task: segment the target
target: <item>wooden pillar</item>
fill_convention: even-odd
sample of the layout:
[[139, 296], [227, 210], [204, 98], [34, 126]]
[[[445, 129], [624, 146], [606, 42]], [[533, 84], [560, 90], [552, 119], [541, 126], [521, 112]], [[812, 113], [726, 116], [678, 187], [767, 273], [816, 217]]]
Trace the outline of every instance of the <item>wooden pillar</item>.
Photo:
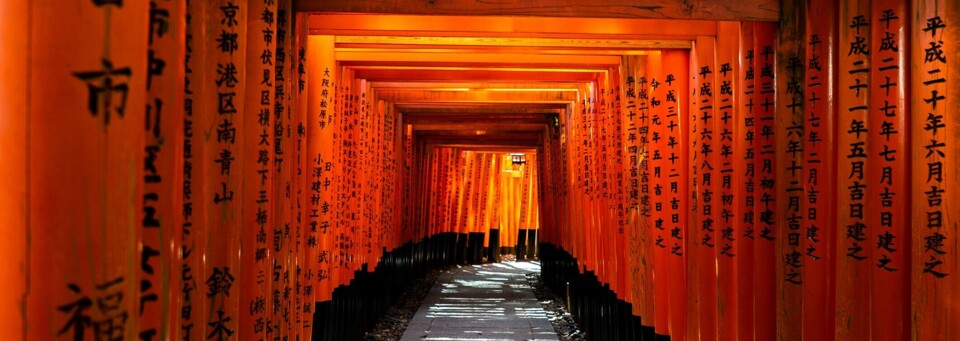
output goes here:
[[717, 78], [719, 72], [716, 59], [716, 39], [712, 37], [698, 37], [696, 41], [696, 82], [692, 83], [696, 92], [696, 103], [694, 107], [698, 113], [696, 117], [699, 125], [691, 138], [696, 141], [691, 151], [696, 161], [690, 166], [696, 168], [696, 178], [693, 189], [698, 201], [697, 219], [693, 223], [693, 240], [697, 258], [690, 263], [696, 263], [697, 279], [693, 284], [697, 286], [698, 333], [700, 338], [711, 340], [717, 338], [717, 246], [719, 242], [716, 237], [721, 209], [720, 183], [722, 179], [719, 155], [721, 151], [720, 136], [718, 129], [722, 129], [718, 124], [717, 109], [720, 105], [718, 98], [720, 87]]
[[212, 200], [206, 197], [207, 167], [210, 167], [201, 128], [210, 124], [213, 115], [209, 114], [209, 102], [212, 101], [213, 82], [208, 81], [207, 54], [214, 52], [206, 48], [207, 34], [205, 17], [211, 7], [206, 2], [191, 0], [186, 3], [187, 16], [185, 28], [185, 55], [183, 67], [185, 72], [183, 106], [184, 114], [182, 126], [182, 174], [183, 188], [179, 192], [182, 208], [182, 226], [179, 232], [179, 249], [180, 269], [174, 285], [181, 290], [179, 319], [176, 325], [178, 335], [182, 338], [199, 339], [206, 336], [206, 323], [207, 301], [202, 290], [204, 282], [205, 264], [204, 259], [207, 231], [207, 221], [206, 210], [213, 205]]
[[337, 242], [334, 244], [336, 249], [335, 255], [339, 263], [339, 275], [335, 286], [346, 284], [353, 278], [354, 264], [354, 251], [356, 246], [356, 241], [353, 237], [353, 232], [358, 224], [359, 213], [358, 208], [360, 204], [358, 182], [360, 168], [358, 146], [355, 140], [359, 134], [358, 127], [359, 114], [358, 97], [355, 93], [356, 83], [353, 78], [353, 72], [341, 68], [339, 87], [337, 89], [338, 96], [342, 102], [342, 110], [340, 114], [342, 144], [340, 150], [341, 154], [342, 180], [339, 192], [338, 209], [341, 219], [334, 237]]
[[908, 338], [909, 298], [910, 231], [907, 227], [910, 206], [909, 185], [909, 162], [910, 158], [908, 121], [910, 112], [907, 108], [909, 101], [908, 94], [907, 61], [909, 26], [911, 19], [907, 1], [899, 0], [874, 1], [870, 11], [869, 26], [871, 30], [870, 93], [867, 129], [867, 192], [865, 218], [867, 227], [866, 238], [873, 250], [869, 262], [872, 269], [870, 287], [871, 296], [870, 317], [872, 324], [871, 336], [878, 340], [902, 340]]
[[733, 109], [736, 113], [733, 124], [734, 158], [733, 182], [734, 208], [732, 214], [733, 224], [738, 227], [735, 234], [736, 264], [737, 318], [737, 335], [740, 340], [751, 341], [757, 337], [754, 333], [755, 275], [754, 263], [755, 259], [754, 243], [757, 237], [757, 221], [755, 211], [758, 197], [758, 162], [759, 146], [757, 114], [759, 106], [754, 99], [759, 90], [758, 83], [759, 70], [755, 66], [758, 55], [754, 44], [757, 23], [746, 22], [740, 24], [738, 51], [739, 57], [736, 79], [738, 85], [734, 91], [735, 103]]
[[685, 308], [687, 329], [684, 333], [686, 337], [692, 340], [698, 340], [700, 323], [699, 309], [700, 301], [699, 294], [700, 262], [698, 256], [700, 252], [700, 241], [702, 237], [700, 226], [702, 219], [701, 214], [702, 198], [697, 194], [700, 189], [702, 157], [700, 153], [702, 123], [699, 119], [702, 115], [699, 92], [700, 76], [698, 43], [694, 43], [689, 55], [688, 71], [689, 81], [686, 91], [690, 96], [687, 102], [689, 110], [687, 132], [687, 191], [684, 195], [689, 198], [688, 204], [686, 232], [687, 237], [686, 246], [686, 259], [685, 266], [687, 282], [687, 288]]
[[656, 288], [653, 275], [655, 271], [655, 250], [652, 243], [654, 224], [652, 220], [653, 216], [653, 209], [651, 204], [650, 169], [651, 86], [652, 70], [650, 64], [652, 58], [640, 56], [636, 61], [634, 77], [636, 82], [636, 113], [631, 119], [634, 126], [634, 139], [630, 147], [636, 146], [631, 152], [637, 156], [630, 175], [636, 178], [637, 199], [634, 209], [636, 214], [635, 231], [636, 258], [641, 261], [635, 279], [643, 285], [640, 299], [643, 305], [641, 320], [642, 325], [649, 327], [655, 327], [656, 304], [654, 300]]
[[338, 195], [337, 177], [340, 164], [336, 162], [334, 137], [339, 130], [340, 124], [335, 110], [334, 99], [337, 95], [333, 84], [337, 70], [333, 56], [333, 36], [308, 36], [306, 56], [309, 56], [307, 70], [307, 102], [306, 106], [307, 120], [304, 124], [307, 132], [307, 166], [305, 170], [308, 185], [306, 189], [307, 197], [306, 221], [310, 232], [316, 234], [319, 251], [317, 258], [313, 260], [317, 263], [317, 302], [330, 301], [335, 285], [331, 276], [335, 238], [335, 213]]
[[909, 103], [912, 155], [899, 155], [905, 160], [909, 157], [912, 172], [911, 191], [912, 195], [911, 236], [911, 336], [913, 340], [950, 340], [960, 338], [960, 314], [955, 305], [960, 299], [960, 253], [957, 238], [960, 232], [956, 215], [959, 192], [957, 159], [960, 154], [958, 137], [958, 120], [955, 112], [959, 105], [960, 91], [955, 83], [960, 77], [957, 68], [952, 68], [958, 61], [950, 57], [957, 56], [960, 22], [960, 4], [949, 1], [915, 1], [911, 8], [909, 18], [916, 18], [916, 22], [911, 24], [910, 35], [911, 93]]
[[[653, 303], [647, 300], [648, 292], [652, 287], [650, 279], [643, 275], [643, 269], [646, 265], [643, 261], [644, 255], [640, 250], [645, 249], [647, 245], [639, 241], [642, 236], [639, 209], [640, 190], [639, 185], [639, 165], [640, 161], [638, 127], [638, 95], [643, 89], [637, 87], [637, 79], [644, 73], [639, 73], [641, 56], [624, 56], [621, 63], [623, 76], [622, 95], [622, 112], [624, 116], [621, 134], [625, 135], [623, 147], [623, 165], [625, 169], [624, 186], [626, 193], [624, 200], [624, 204], [626, 211], [626, 227], [625, 231], [630, 244], [629, 256], [632, 260], [630, 272], [634, 284], [631, 289], [632, 299], [634, 303], [633, 313], [643, 318], [650, 316], [653, 312]], [[652, 324], [642, 318], [641, 322], [648, 326]]]
[[239, 253], [244, 219], [242, 210], [243, 192], [242, 176], [245, 166], [243, 149], [248, 137], [244, 130], [245, 123], [256, 124], [255, 118], [247, 119], [245, 103], [246, 85], [247, 27], [248, 5], [243, 2], [222, 0], [209, 4], [204, 17], [197, 19], [210, 32], [198, 48], [207, 50], [203, 81], [208, 83], [209, 91], [205, 92], [204, 106], [197, 127], [204, 132], [216, 132], [216, 138], [203, 139], [204, 199], [209, 204], [203, 213], [207, 235], [203, 258], [205, 263], [202, 279], [204, 285], [200, 291], [206, 295], [207, 311], [202, 313], [207, 321], [199, 326], [206, 334], [225, 338], [237, 333], [242, 334], [240, 297], [242, 289], [241, 262]]
[[650, 86], [645, 90], [651, 114], [648, 137], [650, 148], [646, 156], [648, 169], [649, 191], [651, 195], [651, 213], [650, 224], [645, 237], [647, 247], [652, 249], [646, 261], [652, 260], [653, 266], [652, 272], [653, 292], [643, 300], [652, 302], [655, 308], [652, 314], [644, 316], [644, 322], [655, 328], [656, 334], [669, 335], [669, 319], [670, 309], [669, 300], [671, 288], [669, 277], [669, 252], [668, 243], [671, 214], [669, 197], [670, 187], [669, 181], [670, 157], [668, 150], [671, 136], [669, 124], [668, 109], [671, 103], [667, 98], [668, 91], [662, 54], [658, 52], [647, 56], [647, 71]]
[[768, 23], [756, 23], [754, 47], [756, 56], [754, 63], [757, 74], [757, 91], [754, 96], [757, 107], [758, 171], [758, 197], [754, 212], [757, 222], [755, 244], [755, 260], [754, 264], [755, 276], [754, 334], [757, 340], [764, 340], [774, 338], [776, 334], [776, 290], [778, 281], [776, 275], [776, 245], [778, 236], [776, 223], [777, 215], [776, 169], [777, 171], [775, 115], [778, 109], [775, 91], [777, 87], [776, 64], [777, 58], [775, 39], [775, 25]]
[[667, 281], [671, 284], [669, 291], [669, 334], [671, 339], [681, 341], [686, 339], [687, 317], [686, 301], [689, 283], [687, 279], [686, 263], [688, 259], [687, 253], [690, 237], [688, 233], [689, 212], [688, 179], [689, 160], [686, 156], [689, 151], [689, 118], [690, 114], [689, 99], [689, 51], [681, 50], [666, 50], [661, 54], [665, 74], [664, 83], [666, 94], [663, 100], [667, 108], [668, 150], [664, 156], [670, 161], [668, 170], [669, 186], [669, 224], [666, 225], [670, 235], [664, 243], [668, 246], [669, 252]]
[[172, 285], [169, 280], [179, 273], [180, 251], [178, 237], [182, 223], [182, 206], [179, 191], [183, 188], [182, 175], [183, 122], [184, 74], [186, 7], [185, 0], [160, 3], [151, 3], [149, 13], [147, 63], [147, 101], [144, 115], [146, 138], [145, 143], [142, 181], [144, 188], [142, 207], [144, 216], [138, 234], [140, 288], [138, 309], [140, 322], [139, 335], [141, 339], [165, 339], [179, 336], [179, 328], [173, 329], [171, 325], [179, 315], [180, 288]]
[[736, 247], [742, 228], [734, 215], [736, 204], [735, 180], [742, 178], [742, 173], [734, 173], [734, 160], [742, 157], [735, 154], [735, 145], [744, 142], [734, 134], [740, 114], [737, 109], [738, 103], [736, 94], [742, 86], [739, 79], [739, 52], [740, 24], [736, 22], [719, 22], [718, 27], [716, 53], [715, 86], [715, 127], [713, 146], [717, 161], [711, 164], [715, 170], [713, 181], [715, 181], [714, 203], [713, 208], [716, 212], [714, 223], [715, 229], [713, 233], [718, 278], [716, 307], [718, 335], [718, 340], [731, 340], [738, 339], [738, 323], [739, 313], [737, 283], [738, 279], [737, 260], [739, 252]]
[[[307, 58], [308, 38], [306, 20], [306, 14], [293, 14], [291, 8], [281, 4], [281, 8], [285, 9], [293, 24], [293, 32], [289, 42], [283, 48], [283, 52], [287, 55], [282, 74], [286, 81], [283, 85], [291, 113], [288, 117], [289, 127], [286, 133], [290, 144], [286, 152], [286, 162], [293, 178], [291, 182], [289, 192], [293, 198], [291, 219], [301, 226], [304, 231], [304, 243], [306, 248], [305, 261], [307, 267], [304, 293], [307, 297], [303, 303], [305, 312], [308, 304], [310, 312], [314, 313], [315, 303], [320, 302], [326, 290], [321, 284], [321, 278], [325, 276], [327, 281], [331, 281], [330, 260], [326, 259], [327, 267], [321, 266], [321, 257], [329, 255], [323, 253], [328, 250], [322, 242], [318, 226], [316, 231], [306, 218], [308, 213], [307, 208], [310, 198], [308, 187], [309, 164], [307, 122], [309, 107], [309, 81], [307, 71], [309, 65]], [[313, 323], [313, 316], [306, 316], [304, 335], [312, 335]], [[281, 49], [278, 45], [278, 56]]]
[[804, 59], [805, 66], [803, 95], [804, 103], [802, 147], [803, 167], [801, 178], [803, 182], [803, 204], [800, 248], [803, 254], [801, 275], [803, 312], [802, 327], [804, 338], [828, 340], [834, 336], [834, 296], [835, 240], [836, 206], [833, 201], [836, 181], [835, 153], [836, 149], [835, 127], [837, 107], [836, 71], [837, 57], [837, 7], [834, 1], [809, 0], [807, 4], [806, 32], [803, 41], [806, 45]]
[[27, 291], [27, 238], [29, 210], [28, 201], [29, 169], [28, 162], [29, 96], [22, 89], [30, 84], [28, 69], [30, 54], [28, 28], [29, 4], [25, 2], [5, 2], [0, 5], [0, 78], [3, 82], [0, 86], [0, 112], [7, 113], [0, 118], [0, 143], [7, 147], [0, 150], [0, 181], [0, 187], [5, 189], [0, 197], [0, 223], [7, 227], [7, 234], [0, 243], [5, 260], [0, 266], [0, 283], [4, 283], [5, 290], [0, 296], [0, 328], [6, 331], [6, 337], [13, 339], [24, 339], [27, 325], [25, 313], [22, 309]]
[[[29, 263], [23, 274], [29, 291], [17, 312], [26, 311], [27, 329], [10, 330], [27, 339], [78, 339], [100, 337], [136, 339], [139, 334], [138, 312], [141, 291], [136, 236], [144, 227], [144, 149], [146, 138], [144, 113], [147, 92], [148, 6], [147, 2], [128, 2], [123, 6], [110, 2], [74, 1], [34, 1], [29, 3], [31, 12], [4, 22], [4, 28], [21, 20], [29, 23], [25, 30], [10, 32], [29, 39], [29, 64], [24, 64], [29, 80], [12, 91], [29, 93], [25, 109], [2, 116], [28, 116], [26, 142], [29, 197], [29, 207], [9, 207], [28, 214]], [[91, 323], [113, 326], [95, 331]], [[14, 186], [4, 193], [17, 194]], [[4, 39], [4, 60], [8, 41]], [[18, 137], [4, 134], [3, 139]], [[5, 77], [3, 88], [10, 84]], [[15, 101], [3, 105], [17, 105]]]
[[[242, 160], [241, 190], [240, 195], [241, 218], [240, 227], [242, 231], [240, 254], [241, 258], [237, 276], [241, 285], [240, 306], [248, 309], [242, 309], [238, 321], [238, 334], [247, 337], [266, 338], [268, 322], [275, 322], [271, 332], [286, 335], [285, 331], [277, 327], [282, 324], [279, 312], [273, 310], [271, 315], [267, 310], [284, 303], [271, 296], [271, 290], [282, 290], [282, 284], [278, 280], [278, 273], [287, 271], [284, 253], [289, 246], [284, 241], [280, 213], [273, 209], [280, 198], [272, 194], [276, 174], [273, 166], [275, 155], [274, 125], [276, 121], [273, 104], [276, 25], [276, 3], [269, 5], [262, 1], [252, 0], [243, 5], [249, 13], [242, 23], [248, 32], [245, 43], [247, 59], [225, 64], [218, 64], [218, 74], [222, 77], [229, 72], [231, 66], [245, 71], [246, 90], [238, 93], [238, 100], [243, 101], [245, 109], [235, 116], [242, 117], [242, 124], [234, 123], [234, 127], [218, 124], [218, 142], [223, 134], [234, 134], [242, 139], [242, 153], [237, 158]], [[234, 80], [220, 78], [225, 85]]]
[[777, 111], [775, 116], [776, 152], [776, 226], [777, 246], [774, 258], [777, 262], [776, 273], [777, 289], [776, 297], [777, 335], [786, 340], [798, 340], [802, 338], [802, 299], [803, 269], [805, 258], [801, 243], [804, 237], [802, 225], [804, 212], [803, 197], [804, 171], [803, 166], [804, 122], [804, 60], [805, 42], [804, 26], [807, 1], [801, 0], [783, 2], [784, 15], [781, 21], [776, 50]]
[[836, 242], [836, 328], [835, 337], [839, 340], [859, 338], [868, 339], [872, 319], [865, 317], [863, 312], [870, 311], [870, 293], [862, 288], [870, 286], [872, 266], [868, 261], [872, 252], [872, 242], [866, 235], [866, 186], [867, 138], [866, 125], [870, 116], [869, 98], [871, 94], [869, 90], [871, 61], [869, 45], [871, 34], [868, 24], [870, 15], [870, 1], [848, 0], [841, 3], [839, 10], [839, 71], [837, 83], [838, 101], [837, 143], [836, 162], [837, 194], [836, 198], [838, 230]]

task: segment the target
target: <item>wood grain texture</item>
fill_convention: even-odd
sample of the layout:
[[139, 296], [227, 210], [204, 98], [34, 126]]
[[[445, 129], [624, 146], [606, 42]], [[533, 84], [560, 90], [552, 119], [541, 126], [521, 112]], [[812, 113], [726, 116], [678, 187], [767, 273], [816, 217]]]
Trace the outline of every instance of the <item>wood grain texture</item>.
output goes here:
[[28, 174], [27, 167], [28, 94], [20, 88], [29, 86], [28, 69], [29, 52], [28, 47], [29, 37], [26, 33], [30, 23], [26, 20], [16, 20], [29, 14], [29, 4], [25, 2], [2, 2], [0, 6], [0, 81], [0, 112], [4, 113], [0, 118], [0, 143], [5, 146], [18, 146], [13, 148], [8, 147], [0, 149], [0, 163], [7, 166], [0, 168], [0, 188], [5, 188], [0, 197], [0, 223], [7, 227], [4, 236], [0, 241], [0, 249], [5, 260], [0, 266], [0, 281], [5, 289], [0, 297], [0, 328], [7, 331], [5, 336], [14, 339], [22, 339], [26, 324], [26, 317], [21, 309], [26, 293], [27, 277], [24, 269], [28, 267], [26, 240], [28, 233], [27, 188]]

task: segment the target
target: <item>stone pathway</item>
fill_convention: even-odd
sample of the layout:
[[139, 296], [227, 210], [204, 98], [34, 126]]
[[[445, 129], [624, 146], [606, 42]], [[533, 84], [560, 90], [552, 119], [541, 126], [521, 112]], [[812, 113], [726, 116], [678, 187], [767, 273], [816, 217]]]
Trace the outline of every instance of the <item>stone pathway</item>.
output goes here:
[[442, 274], [408, 326], [401, 341], [437, 340], [531, 341], [559, 340], [546, 314], [525, 278], [526, 273], [540, 271], [539, 263], [525, 261], [496, 263], [456, 268]]

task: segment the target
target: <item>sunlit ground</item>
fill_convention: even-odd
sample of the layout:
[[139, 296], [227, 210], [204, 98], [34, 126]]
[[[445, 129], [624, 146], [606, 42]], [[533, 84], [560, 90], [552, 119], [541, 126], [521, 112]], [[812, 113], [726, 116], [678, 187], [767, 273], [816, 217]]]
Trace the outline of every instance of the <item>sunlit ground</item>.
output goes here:
[[527, 273], [540, 271], [539, 262], [525, 261], [468, 266], [453, 269], [439, 277], [438, 281], [410, 324], [402, 340], [487, 340], [491, 341], [526, 340], [559, 340], [545, 312], [535, 297], [524, 276]]

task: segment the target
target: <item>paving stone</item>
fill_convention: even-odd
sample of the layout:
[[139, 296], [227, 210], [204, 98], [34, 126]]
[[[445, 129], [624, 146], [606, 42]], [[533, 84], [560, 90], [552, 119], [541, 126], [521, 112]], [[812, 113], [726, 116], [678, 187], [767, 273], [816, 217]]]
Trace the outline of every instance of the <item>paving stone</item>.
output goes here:
[[539, 263], [524, 261], [467, 266], [452, 269], [440, 275], [436, 283], [410, 323], [401, 340], [406, 341], [432, 340], [439, 341], [467, 340], [488, 341], [524, 341], [559, 340], [547, 316], [528, 283], [524, 274], [539, 271]]

